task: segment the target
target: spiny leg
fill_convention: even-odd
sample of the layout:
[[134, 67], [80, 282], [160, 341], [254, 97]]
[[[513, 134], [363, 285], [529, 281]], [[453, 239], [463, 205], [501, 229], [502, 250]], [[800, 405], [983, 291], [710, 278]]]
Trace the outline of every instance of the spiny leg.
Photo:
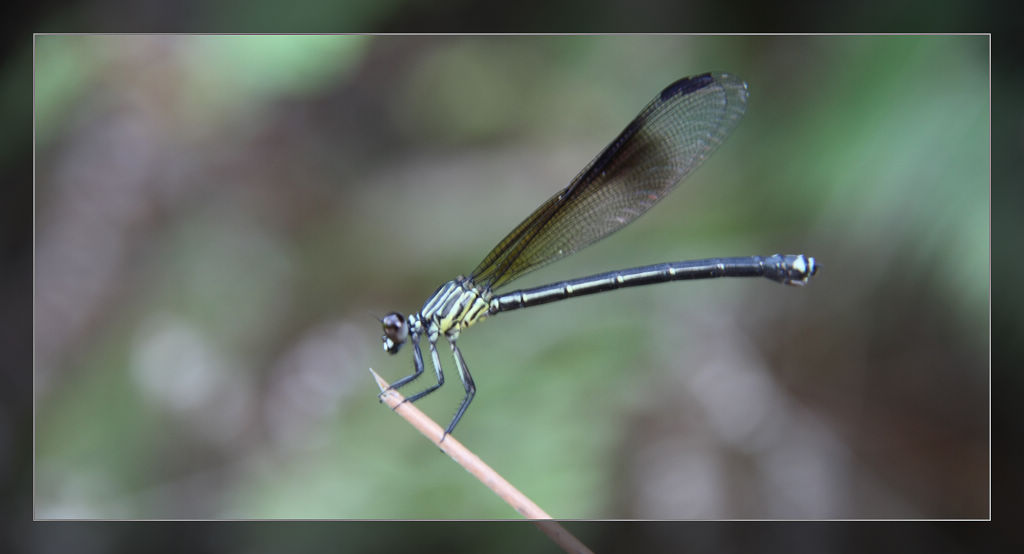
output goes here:
[[381, 392], [379, 396], [390, 390], [396, 390], [401, 387], [418, 378], [422, 375], [424, 366], [420, 346], [420, 335], [413, 333], [410, 337], [413, 348], [414, 373], [401, 378], [393, 383], [383, 391]]
[[[436, 347], [436, 343], [428, 338], [428, 342], [431, 354], [431, 358], [435, 369], [437, 383], [420, 392], [405, 398], [402, 402], [413, 402], [434, 391], [444, 384], [444, 377]], [[415, 343], [414, 358], [419, 364], [419, 372], [422, 373], [422, 356], [419, 350], [418, 342]]]
[[472, 376], [469, 372], [462, 355], [455, 342], [455, 338], [449, 337], [449, 342], [452, 349], [457, 369], [465, 390], [466, 394], [459, 408], [451, 422], [442, 436], [442, 441], [446, 435], [452, 433], [455, 427], [465, 412], [475, 395], [476, 389]]

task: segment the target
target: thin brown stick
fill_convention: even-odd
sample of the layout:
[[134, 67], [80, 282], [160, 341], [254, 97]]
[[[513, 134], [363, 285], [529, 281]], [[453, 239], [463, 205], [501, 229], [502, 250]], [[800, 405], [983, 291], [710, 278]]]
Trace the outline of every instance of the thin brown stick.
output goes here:
[[525, 495], [517, 489], [452, 436], [447, 434], [442, 442], [443, 428], [409, 402], [404, 402], [404, 397], [396, 391], [388, 388], [389, 384], [370, 368], [370, 371], [382, 393], [381, 398], [392, 410], [404, 418], [446, 454], [499, 496], [514, 509], [526, 518], [531, 520], [550, 538], [567, 552], [580, 553], [592, 553], [588, 548]]

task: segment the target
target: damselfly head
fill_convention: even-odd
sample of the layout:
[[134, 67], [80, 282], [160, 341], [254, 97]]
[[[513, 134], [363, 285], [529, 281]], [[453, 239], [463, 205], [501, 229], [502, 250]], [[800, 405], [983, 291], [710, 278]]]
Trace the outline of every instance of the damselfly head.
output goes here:
[[384, 350], [391, 354], [397, 353], [408, 337], [408, 325], [404, 316], [396, 312], [387, 314], [381, 321], [384, 333], [382, 340]]

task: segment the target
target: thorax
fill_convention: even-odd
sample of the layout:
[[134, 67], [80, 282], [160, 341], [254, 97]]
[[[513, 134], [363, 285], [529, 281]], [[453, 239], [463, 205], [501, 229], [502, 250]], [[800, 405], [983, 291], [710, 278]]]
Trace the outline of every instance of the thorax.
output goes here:
[[478, 289], [468, 278], [460, 277], [442, 285], [424, 304], [419, 314], [427, 328], [428, 333], [434, 331], [431, 327], [436, 326], [436, 332], [445, 334], [456, 338], [461, 330], [487, 317], [491, 292]]

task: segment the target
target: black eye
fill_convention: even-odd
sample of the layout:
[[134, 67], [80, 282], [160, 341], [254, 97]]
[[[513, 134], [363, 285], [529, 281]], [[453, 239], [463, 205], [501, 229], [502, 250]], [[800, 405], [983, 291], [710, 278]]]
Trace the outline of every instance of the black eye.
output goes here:
[[384, 329], [387, 334], [391, 335], [400, 331], [406, 324], [405, 319], [400, 313], [390, 313], [384, 317], [381, 321]]
[[384, 333], [382, 340], [385, 350], [392, 354], [396, 353], [406, 340], [408, 335], [408, 327], [405, 319], [400, 313], [388, 313], [381, 321]]

